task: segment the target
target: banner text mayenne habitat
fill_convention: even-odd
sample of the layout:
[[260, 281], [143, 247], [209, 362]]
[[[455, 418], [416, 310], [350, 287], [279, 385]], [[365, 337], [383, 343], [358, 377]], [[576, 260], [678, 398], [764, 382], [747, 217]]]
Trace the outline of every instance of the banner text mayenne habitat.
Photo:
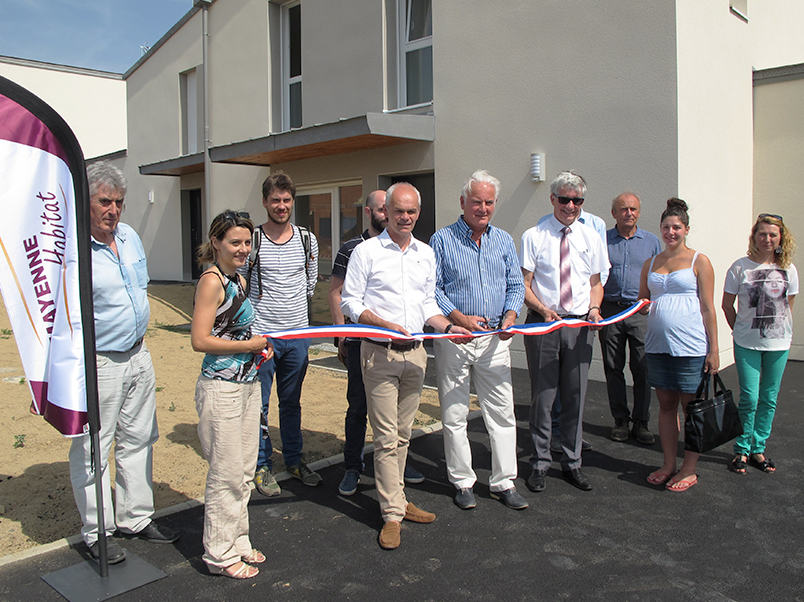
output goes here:
[[43, 263], [51, 263], [63, 265], [65, 248], [66, 248], [63, 214], [59, 205], [57, 197], [54, 193], [40, 193], [35, 196], [43, 202], [43, 211], [40, 217], [44, 227], [40, 232], [41, 240], [35, 235], [23, 241], [25, 251], [39, 308], [43, 321], [50, 324], [47, 328], [47, 333], [51, 335], [56, 312], [55, 303], [49, 282], [46, 277]]

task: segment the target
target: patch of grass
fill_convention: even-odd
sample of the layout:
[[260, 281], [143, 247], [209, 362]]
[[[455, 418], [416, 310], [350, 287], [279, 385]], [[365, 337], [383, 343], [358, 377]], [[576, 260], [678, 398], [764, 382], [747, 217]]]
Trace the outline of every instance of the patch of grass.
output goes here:
[[164, 390], [164, 386], [159, 386], [155, 387], [155, 389], [156, 392], [162, 392], [160, 391]]
[[174, 402], [171, 402], [170, 407], [169, 405], [168, 410], [169, 412], [173, 412], [176, 410], [176, 406]]
[[24, 444], [26, 436], [25, 434], [19, 434], [14, 436], [15, 440], [13, 444], [13, 448], [19, 448], [24, 447]]
[[25, 377], [20, 377], [19, 385], [25, 385], [27, 382]]
[[0, 329], [0, 338], [4, 339], [8, 339], [13, 333], [12, 329], [7, 329], [3, 328], [5, 329]]

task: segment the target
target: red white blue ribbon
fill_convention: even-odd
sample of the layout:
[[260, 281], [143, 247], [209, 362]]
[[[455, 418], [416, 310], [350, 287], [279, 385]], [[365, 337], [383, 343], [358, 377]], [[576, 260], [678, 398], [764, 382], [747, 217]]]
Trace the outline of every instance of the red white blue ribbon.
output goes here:
[[[318, 326], [262, 333], [263, 337], [286, 340], [291, 339], [345, 337], [354, 338], [370, 338], [400, 340], [418, 340], [448, 338], [465, 338], [469, 335], [457, 333], [413, 333], [412, 337], [408, 337], [399, 332], [389, 329], [361, 324], [346, 324], [340, 325]], [[471, 336], [475, 338], [503, 333], [512, 333], [530, 336], [547, 334], [561, 328], [580, 328], [593, 325], [591, 321], [576, 319], [565, 319], [546, 323], [533, 323], [521, 325], [514, 325], [504, 329], [472, 332]], [[598, 326], [606, 326], [629, 318], [651, 302], [643, 300], [635, 303], [630, 307], [614, 316], [598, 322]]]

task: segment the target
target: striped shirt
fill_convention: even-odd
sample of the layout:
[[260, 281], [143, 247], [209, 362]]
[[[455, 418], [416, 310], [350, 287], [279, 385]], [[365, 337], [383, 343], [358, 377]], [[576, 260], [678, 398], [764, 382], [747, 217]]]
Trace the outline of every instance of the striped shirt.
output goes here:
[[[273, 243], [259, 227], [261, 239], [259, 250], [259, 274], [255, 268], [251, 279], [249, 296], [255, 312], [255, 320], [252, 330], [256, 333], [308, 327], [308, 298], [313, 295], [318, 275], [318, 244], [314, 233], [310, 233], [312, 257], [305, 273], [306, 257], [298, 227], [292, 224], [293, 234], [289, 240], [281, 244]], [[262, 278], [262, 296], [260, 299], [257, 278]]]
[[448, 316], [455, 309], [466, 315], [474, 315], [484, 317], [491, 328], [498, 328], [506, 311], [514, 311], [518, 315], [524, 301], [525, 289], [514, 242], [509, 233], [489, 225], [482, 235], [480, 247], [471, 239], [472, 231], [462, 217], [453, 224], [437, 231], [429, 241], [436, 257], [436, 283], [435, 298], [443, 314]]

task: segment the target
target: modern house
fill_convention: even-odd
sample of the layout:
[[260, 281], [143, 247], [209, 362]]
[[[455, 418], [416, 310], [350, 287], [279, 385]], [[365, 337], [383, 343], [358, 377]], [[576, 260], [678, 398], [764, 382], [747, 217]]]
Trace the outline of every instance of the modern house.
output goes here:
[[[196, 0], [193, 8], [126, 73], [127, 156], [116, 159], [130, 179], [125, 220], [139, 231], [148, 253], [151, 277], [163, 280], [193, 279], [193, 251], [214, 215], [226, 208], [247, 210], [261, 223], [261, 183], [269, 173], [282, 169], [299, 185], [294, 221], [310, 226], [321, 242], [320, 272], [328, 275], [334, 250], [363, 226], [359, 205], [368, 191], [408, 179], [421, 189], [425, 203], [417, 234], [423, 238], [458, 217], [460, 188], [472, 171], [484, 167], [500, 179], [503, 187], [494, 223], [516, 238], [549, 210], [549, 182], [561, 169], [577, 169], [590, 185], [585, 208], [612, 223], [610, 201], [626, 188], [639, 192], [643, 200], [641, 225], [655, 232], [667, 198], [678, 195], [691, 205], [690, 245], [711, 257], [716, 273], [716, 305], [728, 265], [746, 252], [748, 231], [758, 211], [779, 212], [804, 241], [804, 217], [799, 213], [795, 187], [787, 185], [803, 155], [804, 4], [798, 0], [619, 0], [613, 3], [578, 0], [439, 1], [421, 0], [292, 0]], [[724, 364], [731, 362], [729, 329], [721, 318], [720, 338]], [[804, 360], [804, 330], [798, 329], [791, 357]], [[804, 324], [804, 309], [796, 308], [798, 324]]]

